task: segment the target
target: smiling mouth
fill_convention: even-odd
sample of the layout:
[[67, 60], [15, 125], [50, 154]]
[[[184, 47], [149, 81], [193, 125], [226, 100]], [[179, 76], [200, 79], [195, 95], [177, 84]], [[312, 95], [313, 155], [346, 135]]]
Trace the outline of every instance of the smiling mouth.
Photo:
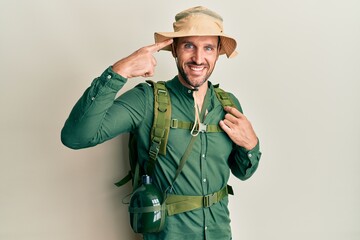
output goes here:
[[204, 66], [200, 66], [194, 67], [195, 66], [190, 66], [190, 69], [194, 71], [202, 71], [205, 67]]
[[205, 65], [189, 64], [188, 65], [188, 66], [191, 71], [198, 72], [202, 72], [206, 67]]

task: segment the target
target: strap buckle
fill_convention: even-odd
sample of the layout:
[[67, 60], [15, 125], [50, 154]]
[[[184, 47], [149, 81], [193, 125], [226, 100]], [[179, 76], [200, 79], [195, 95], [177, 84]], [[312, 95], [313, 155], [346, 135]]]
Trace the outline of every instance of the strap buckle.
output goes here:
[[207, 131], [207, 127], [208, 125], [207, 124], [199, 123], [198, 127], [199, 125], [198, 129], [199, 127], [198, 131], [201, 132], [206, 132]]
[[179, 123], [178, 119], [171, 119], [171, 122], [170, 127], [173, 128], [178, 128]]
[[[197, 132], [207, 132], [208, 125], [203, 123], [198, 123], [198, 125], [196, 125], [195, 130]], [[191, 127], [192, 129], [193, 125], [193, 123]]]
[[161, 141], [156, 141], [156, 139], [153, 139], [152, 143], [149, 150], [150, 159], [156, 160], [154, 159], [156, 159], [159, 152]]
[[203, 197], [203, 207], [205, 207], [206, 208], [211, 206], [219, 201], [218, 198], [217, 192], [210, 194]]

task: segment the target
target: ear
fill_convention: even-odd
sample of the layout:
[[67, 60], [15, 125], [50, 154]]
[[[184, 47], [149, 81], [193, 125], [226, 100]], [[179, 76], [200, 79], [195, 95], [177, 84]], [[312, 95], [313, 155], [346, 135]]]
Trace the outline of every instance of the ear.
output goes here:
[[178, 57], [177, 56], [176, 52], [175, 45], [173, 42], [171, 45], [171, 51], [174, 58]]
[[220, 54], [221, 49], [222, 51], [222, 43], [220, 35], [218, 38], [218, 44], [217, 48], [218, 52], [218, 57]]

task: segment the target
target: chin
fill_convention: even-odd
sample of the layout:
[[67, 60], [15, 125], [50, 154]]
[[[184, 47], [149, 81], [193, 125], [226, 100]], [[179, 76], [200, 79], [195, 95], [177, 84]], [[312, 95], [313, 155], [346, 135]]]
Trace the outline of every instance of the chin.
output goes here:
[[198, 87], [202, 86], [206, 81], [207, 80], [206, 77], [203, 77], [199, 79], [190, 79], [191, 86]]

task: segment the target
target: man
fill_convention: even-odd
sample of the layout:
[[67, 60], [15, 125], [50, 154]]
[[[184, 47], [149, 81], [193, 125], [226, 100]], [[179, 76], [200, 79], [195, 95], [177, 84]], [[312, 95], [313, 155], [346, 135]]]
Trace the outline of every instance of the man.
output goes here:
[[[120, 60], [107, 69], [101, 76], [95, 79], [74, 107], [62, 131], [62, 140], [65, 145], [75, 149], [84, 148], [96, 145], [126, 132], [130, 132], [137, 136], [137, 148], [140, 166], [145, 169], [149, 158], [150, 136], [153, 121], [154, 107], [154, 95], [152, 87], [145, 83], [140, 84], [114, 100], [117, 93], [129, 79], [140, 76], [147, 77], [153, 76], [156, 63], [153, 54], [160, 50], [171, 50], [178, 69], [178, 75], [166, 82], [171, 101], [171, 118], [185, 122], [191, 122], [193, 127], [188, 129], [172, 128], [169, 134], [165, 155], [158, 155], [153, 174], [153, 182], [162, 192], [166, 192], [173, 181], [180, 162], [192, 136], [197, 136], [182, 170], [171, 187], [171, 193], [175, 195], [205, 196], [213, 195], [226, 187], [231, 171], [238, 179], [245, 180], [252, 176], [257, 168], [260, 159], [259, 142], [250, 122], [243, 114], [238, 100], [230, 93], [230, 96], [236, 107], [223, 107], [215, 94], [213, 84], [208, 80], [220, 55], [225, 54], [229, 57], [236, 55], [236, 41], [223, 33], [222, 19], [218, 14], [203, 7], [194, 7], [175, 15], [174, 32], [166, 33], [155, 33], [155, 44], [141, 48], [129, 56]], [[165, 227], [161, 232], [144, 234], [144, 239], [222, 239], [231, 239], [231, 234], [227, 192], [224, 196], [218, 199], [211, 205], [180, 213], [167, 217]], [[221, 131], [215, 132], [199, 131], [200, 126], [209, 126], [212, 125], [220, 126]]]

